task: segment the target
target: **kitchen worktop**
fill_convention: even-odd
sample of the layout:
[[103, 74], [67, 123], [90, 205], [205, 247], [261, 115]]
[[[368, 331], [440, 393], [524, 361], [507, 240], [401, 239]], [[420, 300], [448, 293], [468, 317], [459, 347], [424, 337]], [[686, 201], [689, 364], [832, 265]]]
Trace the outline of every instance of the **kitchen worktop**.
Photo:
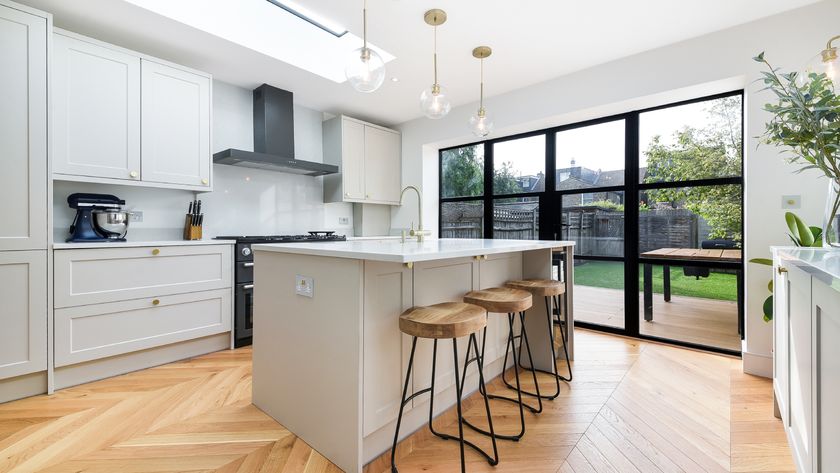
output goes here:
[[431, 239], [419, 243], [415, 240], [408, 240], [404, 243], [399, 240], [353, 240], [342, 242], [267, 244], [252, 245], [253, 250], [355, 259], [403, 263], [485, 255], [545, 249], [563, 248], [575, 245], [574, 241], [518, 240], [471, 239]]
[[809, 248], [805, 247], [772, 247], [774, 254], [780, 254], [781, 258], [785, 260], [795, 261], [801, 267], [814, 276], [818, 278], [827, 284], [840, 288], [840, 249]]
[[53, 244], [53, 248], [57, 250], [66, 249], [109, 248], [153, 247], [174, 246], [220, 245], [221, 244], [235, 244], [235, 240], [225, 240], [205, 239], [203, 240], [161, 240], [139, 241], [131, 240], [124, 242], [72, 242], [68, 243], [62, 242], [57, 242]]

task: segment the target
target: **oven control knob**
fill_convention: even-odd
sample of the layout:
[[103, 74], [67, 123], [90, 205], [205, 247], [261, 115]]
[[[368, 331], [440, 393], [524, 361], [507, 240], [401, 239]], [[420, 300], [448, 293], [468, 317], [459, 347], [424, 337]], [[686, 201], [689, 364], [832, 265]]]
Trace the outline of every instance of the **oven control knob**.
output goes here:
[[242, 249], [241, 252], [243, 255], [243, 256], [247, 256], [251, 255], [251, 249], [248, 247], [246, 247]]

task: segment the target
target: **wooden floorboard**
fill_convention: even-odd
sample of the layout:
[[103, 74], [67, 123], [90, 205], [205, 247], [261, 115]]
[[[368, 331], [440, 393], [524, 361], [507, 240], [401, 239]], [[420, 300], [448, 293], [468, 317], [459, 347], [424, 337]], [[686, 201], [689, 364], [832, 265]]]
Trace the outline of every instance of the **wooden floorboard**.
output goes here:
[[[565, 473], [640, 472], [790, 472], [794, 470], [781, 423], [772, 416], [772, 395], [770, 381], [741, 373], [741, 360], [579, 329], [577, 336], [574, 383], [563, 383], [560, 396], [539, 415], [526, 414], [527, 434], [519, 443], [499, 441], [500, 465], [491, 467], [475, 453], [467, 450], [468, 472], [561, 472]], [[54, 396], [39, 396], [0, 405], [0, 472], [84, 472], [88, 473], [193, 472], [245, 473], [250, 472], [338, 472], [337, 467], [251, 404], [251, 349], [221, 352], [59, 391]], [[423, 428], [404, 441], [398, 449], [398, 465], [402, 473], [459, 471], [458, 443], [439, 440]], [[512, 433], [518, 426], [518, 411], [512, 404], [493, 401], [495, 429]], [[464, 402], [464, 415], [480, 425], [483, 421], [483, 402], [474, 394]], [[451, 409], [435, 420], [437, 429], [456, 432], [455, 414]], [[366, 473], [390, 472], [388, 454], [366, 466]], [[490, 440], [469, 432], [467, 437], [489, 449]], [[490, 392], [508, 391], [498, 378], [490, 383]]]

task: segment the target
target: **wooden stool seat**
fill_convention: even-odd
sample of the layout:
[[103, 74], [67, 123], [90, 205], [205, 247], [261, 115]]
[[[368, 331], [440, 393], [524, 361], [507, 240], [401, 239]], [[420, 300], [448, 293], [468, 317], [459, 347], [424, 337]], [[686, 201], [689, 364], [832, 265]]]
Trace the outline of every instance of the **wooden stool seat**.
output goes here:
[[528, 309], [532, 306], [532, 297], [531, 293], [520, 289], [505, 287], [495, 287], [470, 292], [465, 295], [463, 299], [465, 303], [478, 305], [489, 312], [498, 313], [515, 313], [524, 311]]
[[547, 297], [560, 295], [565, 293], [566, 291], [565, 283], [560, 281], [547, 279], [525, 279], [523, 280], [513, 280], [506, 283], [506, 287], [514, 288], [524, 290], [529, 292], [536, 297]]
[[458, 338], [478, 332], [486, 326], [486, 314], [483, 308], [472, 304], [457, 302], [448, 302], [427, 306], [412, 307], [402, 314], [399, 319], [399, 327], [402, 332], [414, 337], [433, 339], [447, 339]]

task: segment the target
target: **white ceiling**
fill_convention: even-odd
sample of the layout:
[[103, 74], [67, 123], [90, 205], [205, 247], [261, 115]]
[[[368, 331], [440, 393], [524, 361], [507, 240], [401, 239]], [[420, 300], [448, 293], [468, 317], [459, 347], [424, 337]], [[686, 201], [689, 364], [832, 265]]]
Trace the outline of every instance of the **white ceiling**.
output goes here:
[[[263, 82], [295, 92], [295, 103], [332, 113], [343, 113], [388, 125], [400, 123], [421, 116], [418, 104], [420, 91], [432, 82], [432, 28], [423, 22], [423, 12], [433, 6], [445, 9], [449, 20], [438, 30], [440, 81], [448, 90], [454, 106], [478, 100], [478, 61], [470, 56], [473, 46], [490, 45], [494, 53], [485, 63], [486, 93], [489, 97], [617, 59], [810, 4], [819, 0], [529, 0], [517, 2], [498, 0], [438, 0], [434, 2], [411, 0], [368, 0], [368, 40], [397, 57], [387, 64], [388, 78], [382, 88], [373, 94], [357, 93], [348, 84], [335, 82], [283, 62], [275, 58], [144, 9], [122, 0], [17, 0], [52, 13], [57, 26], [211, 73], [220, 80], [251, 89]], [[295, 0], [303, 6], [348, 28], [352, 33], [361, 36], [361, 0]], [[283, 30], [265, 39], [275, 47], [302, 48], [300, 37], [291, 37]], [[206, 0], [216, 2], [261, 3], [267, 0]], [[231, 29], [241, 30], [243, 25], [231, 24]]]

